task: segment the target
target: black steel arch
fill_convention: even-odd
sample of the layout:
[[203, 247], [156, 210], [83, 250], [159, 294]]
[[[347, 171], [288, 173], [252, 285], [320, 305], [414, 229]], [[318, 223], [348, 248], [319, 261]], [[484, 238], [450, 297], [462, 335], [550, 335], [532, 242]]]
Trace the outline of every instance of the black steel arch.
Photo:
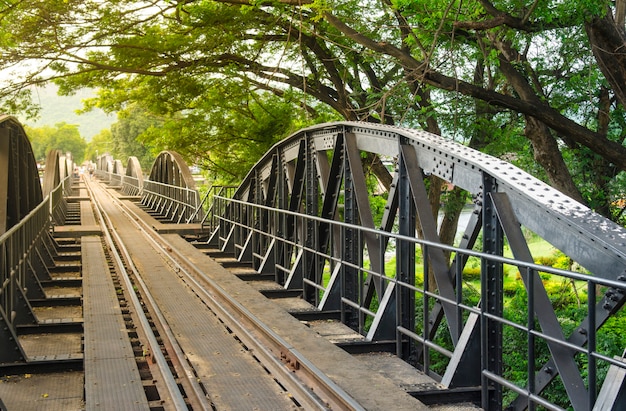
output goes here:
[[44, 196], [48, 195], [52, 190], [58, 186], [64, 177], [68, 175], [68, 172], [66, 168], [66, 162], [62, 160], [63, 156], [60, 150], [51, 150], [46, 157], [46, 167], [44, 171], [43, 186], [43, 192]]
[[112, 164], [114, 160], [113, 161], [113, 156], [107, 153], [100, 155], [97, 157], [96, 164], [96, 170], [106, 172], [112, 172], [112, 168], [113, 168]]
[[50, 231], [53, 223], [60, 223], [64, 220], [65, 206], [64, 197], [71, 187], [71, 172], [73, 165], [70, 154], [64, 155], [55, 149], [47, 155], [44, 178], [45, 194], [44, 198], [37, 166], [30, 143], [20, 123], [12, 117], [2, 116], [0, 120], [0, 186], [3, 198], [0, 204], [0, 263], [0, 358], [0, 363], [14, 363], [28, 361], [27, 357], [19, 342], [17, 329], [19, 325], [36, 324], [37, 320], [30, 300], [47, 298], [42, 282], [51, 280], [50, 270], [54, 265], [54, 257], [57, 249]]
[[128, 161], [125, 173], [126, 176], [133, 177], [138, 179], [143, 182], [143, 172], [141, 168], [141, 166], [137, 157], [133, 156], [132, 156], [128, 158]]
[[123, 194], [128, 195], [134, 196], [140, 194], [143, 188], [143, 180], [144, 182], [143, 173], [139, 160], [134, 156], [130, 156], [128, 160], [123, 180], [123, 185], [122, 190]]
[[23, 128], [17, 119], [11, 116], [3, 115], [0, 119], [0, 197], [3, 201], [0, 205], [0, 235], [16, 224], [42, 201], [43, 197], [36, 163], [31, 145]]
[[109, 179], [109, 183], [114, 186], [119, 188], [123, 187], [123, 181], [125, 174], [125, 170], [121, 160], [116, 160], [111, 161], [107, 163], [108, 169], [107, 171]]
[[113, 166], [112, 173], [120, 175], [125, 175], [125, 170], [121, 160], [116, 160], [113, 162]]
[[[254, 191], [254, 183], [260, 178], [267, 186], [274, 159], [277, 155], [288, 173], [292, 173], [292, 163], [299, 157], [298, 146], [303, 138], [307, 139], [311, 153], [315, 158], [320, 186], [323, 190], [323, 174], [320, 153], [334, 150], [337, 136], [341, 134], [350, 134], [358, 150], [395, 158], [399, 156], [399, 146], [406, 151], [410, 146], [415, 152], [416, 165], [427, 174], [434, 174], [446, 181], [462, 188], [475, 195], [482, 195], [484, 175], [492, 176], [497, 192], [506, 193], [511, 199], [512, 206], [520, 223], [536, 233], [595, 274], [604, 278], [615, 279], [626, 269], [626, 230], [511, 164], [427, 132], [379, 125], [347, 122], [305, 129], [277, 144], [257, 163], [241, 184], [235, 197], [244, 198]], [[294, 184], [286, 175], [288, 184]]]
[[[390, 231], [395, 223], [401, 235], [416, 236], [415, 221], [419, 222], [425, 240], [438, 244], [437, 223], [428, 204], [423, 176], [432, 174], [471, 193], [475, 199], [475, 210], [458, 248], [471, 249], [482, 231], [484, 252], [502, 256], [505, 235], [517, 261], [534, 262], [520, 226], [533, 231], [597, 277], [618, 282], [626, 281], [626, 230], [512, 165], [464, 146], [423, 131], [357, 122], [342, 122], [314, 126], [300, 131], [275, 145], [249, 172], [233, 197], [244, 202], [335, 220], [374, 228], [368, 189], [361, 162], [361, 153], [374, 153], [395, 164], [394, 178], [380, 230]], [[272, 273], [285, 288], [303, 288], [303, 297], [324, 310], [338, 309], [342, 304], [339, 289], [350, 292], [368, 308], [374, 294], [381, 305], [366, 338], [371, 341], [388, 339], [397, 329], [387, 325], [396, 315], [407, 316], [405, 327], [410, 329], [415, 304], [408, 292], [403, 296], [373, 278], [361, 291], [346, 267], [342, 285], [322, 284], [324, 262], [315, 253], [340, 255], [354, 265], [362, 264], [363, 253], [367, 250], [373, 271], [385, 275], [382, 255], [386, 247], [374, 233], [366, 232], [360, 237], [348, 230], [340, 232], [323, 222], [308, 221], [306, 227], [297, 227], [295, 217], [279, 219], [264, 211], [239, 210], [233, 205], [225, 209], [225, 218], [238, 223], [222, 225], [223, 249], [234, 251], [240, 260], [253, 260], [257, 271]], [[460, 320], [452, 302], [458, 299], [456, 273], [461, 273], [467, 258], [447, 265], [442, 250], [431, 250], [428, 263], [434, 274], [441, 299], [432, 311], [430, 336], [445, 323], [455, 348], [453, 358], [442, 380], [449, 387], [481, 385], [481, 373], [469, 370], [484, 356], [489, 372], [497, 373], [502, 367], [502, 334], [497, 325], [485, 331], [488, 338], [483, 353], [476, 341], [480, 326], [476, 319]], [[610, 316], [620, 310], [626, 300], [624, 288], [608, 288], [598, 301], [592, 316], [584, 319], [568, 337], [564, 333], [536, 270], [523, 283], [531, 291], [535, 314], [543, 332], [555, 341], [581, 346], [586, 345], [590, 327], [599, 329]], [[539, 393], [559, 374], [575, 409], [586, 409], [589, 395], [574, 360], [574, 352], [548, 341], [552, 357], [535, 379], [533, 387]], [[487, 264], [482, 269], [483, 285], [494, 298], [481, 303], [487, 315], [502, 316], [501, 266]], [[406, 259], [397, 274], [404, 283], [414, 282], [414, 248], [399, 244], [398, 259]], [[300, 238], [305, 246], [297, 250], [258, 234], [266, 231], [291, 243]], [[416, 349], [402, 353], [406, 360], [421, 355]], [[526, 403], [520, 400], [512, 404], [513, 409], [524, 409]], [[313, 283], [326, 288], [325, 294], [320, 297], [320, 288]], [[354, 321], [347, 315], [347, 324], [356, 326]], [[501, 406], [496, 392], [494, 406]]]
[[204, 215], [200, 198], [194, 179], [186, 162], [178, 153], [171, 151], [163, 151], [158, 155], [153, 164], [148, 179], [144, 181], [142, 193], [142, 204], [159, 214], [165, 220], [177, 223], [193, 223], [202, 221]]
[[152, 181], [174, 186], [195, 189], [195, 182], [190, 171], [188, 166], [180, 154], [172, 151], [161, 151], [153, 163], [150, 173], [149, 178]]

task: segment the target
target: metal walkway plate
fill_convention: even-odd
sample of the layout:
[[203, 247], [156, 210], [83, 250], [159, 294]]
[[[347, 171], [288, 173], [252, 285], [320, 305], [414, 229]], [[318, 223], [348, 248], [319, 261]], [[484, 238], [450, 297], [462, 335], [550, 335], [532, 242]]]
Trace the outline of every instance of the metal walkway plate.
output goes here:
[[121, 313], [113, 282], [108, 269], [100, 237], [82, 237], [84, 312], [85, 397], [87, 410], [101, 409], [106, 410], [148, 410], [149, 407]]

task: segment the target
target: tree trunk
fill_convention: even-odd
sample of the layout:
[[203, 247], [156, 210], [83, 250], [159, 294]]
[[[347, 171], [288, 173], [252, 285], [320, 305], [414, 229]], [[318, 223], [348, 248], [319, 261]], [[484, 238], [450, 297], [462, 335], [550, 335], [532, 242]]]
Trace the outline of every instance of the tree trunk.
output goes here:
[[526, 116], [525, 136], [530, 140], [533, 146], [535, 160], [538, 162], [547, 173], [550, 185], [577, 201], [584, 204], [584, 200], [580, 192], [576, 186], [564, 161], [556, 141], [552, 136], [548, 127], [537, 119], [533, 117]]
[[[592, 180], [595, 186], [600, 193], [597, 197], [598, 203], [594, 208], [596, 212], [610, 219], [611, 215], [610, 181], [615, 173], [615, 170], [612, 164], [599, 156], [592, 154], [594, 158], [592, 162], [593, 166], [591, 172], [593, 177]], [[606, 88], [601, 88], [599, 98], [598, 125], [598, 131], [604, 134], [608, 134], [610, 121], [609, 114], [611, 102], [609, 92]]]
[[365, 169], [369, 168], [371, 171], [377, 178], [386, 190], [389, 191], [393, 180], [393, 177], [387, 169], [378, 155], [373, 153], [368, 152], [365, 159], [363, 159], [363, 164]]
[[[533, 144], [535, 160], [539, 163], [546, 172], [551, 185], [565, 194], [582, 203], [583, 199], [573, 180], [560, 151], [556, 141], [547, 125], [536, 116], [525, 115], [526, 122], [525, 135]], [[530, 103], [539, 103], [540, 99], [527, 80], [511, 63], [508, 59], [519, 58], [518, 53], [507, 42], [495, 42], [501, 51], [499, 58], [500, 64], [500, 69], [521, 99]]]
[[[454, 187], [446, 196], [446, 207], [444, 207], [444, 214], [440, 230], [440, 239], [443, 244], [453, 245], [458, 227], [458, 223], [461, 212], [466, 202], [467, 194], [464, 190], [458, 187]], [[446, 250], [445, 255], [449, 266], [450, 262], [450, 251]]]
[[618, 0], [616, 3], [617, 14], [616, 12], [617, 22], [614, 18], [609, 8], [603, 17], [597, 17], [586, 23], [585, 27], [592, 49], [594, 55], [600, 69], [609, 83], [616, 97], [623, 107], [626, 107], [626, 31], [624, 27], [624, 13], [626, 6], [626, 0]]

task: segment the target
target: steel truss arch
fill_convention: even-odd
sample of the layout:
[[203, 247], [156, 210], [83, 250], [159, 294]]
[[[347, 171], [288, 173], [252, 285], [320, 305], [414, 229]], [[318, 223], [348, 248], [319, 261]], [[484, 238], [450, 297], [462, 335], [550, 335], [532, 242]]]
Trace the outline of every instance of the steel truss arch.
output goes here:
[[110, 154], [107, 153], [100, 155], [97, 157], [96, 164], [96, 169], [102, 171], [109, 172], [112, 167], [112, 166], [109, 164], [113, 162], [113, 158]]
[[143, 173], [139, 160], [134, 156], [130, 156], [128, 160], [127, 166], [125, 170], [125, 174], [122, 181], [122, 194], [130, 196], [135, 196], [140, 195], [143, 188], [143, 180], [144, 182]]
[[12, 117], [2, 116], [0, 120], [0, 156], [1, 160], [0, 181], [4, 206], [0, 207], [2, 214], [0, 236], [0, 344], [0, 363], [14, 363], [27, 361], [27, 357], [18, 339], [18, 325], [37, 324], [37, 319], [30, 300], [47, 298], [42, 282], [51, 280], [50, 269], [54, 264], [53, 256], [56, 251], [51, 233], [52, 221], [60, 222], [64, 215], [64, 189], [71, 186], [69, 171], [72, 167], [71, 159], [54, 150], [47, 155], [44, 183], [47, 191], [44, 199], [38, 171], [30, 143], [20, 123]]
[[201, 203], [194, 179], [187, 164], [179, 153], [171, 151], [163, 151], [158, 155], [153, 164], [150, 172], [149, 179], [144, 181], [142, 196], [142, 204], [162, 215], [167, 220], [178, 223], [188, 223], [202, 221], [204, 214], [201, 209]]
[[109, 181], [112, 186], [122, 188], [123, 186], [123, 179], [125, 175], [125, 170], [121, 160], [116, 160], [109, 162], [110, 177], [110, 181]]
[[59, 150], [50, 150], [46, 157], [45, 164], [46, 166], [44, 171], [43, 184], [43, 193], [45, 197], [60, 184], [67, 176], [71, 175], [71, 169], [68, 169], [68, 165], [66, 160], [66, 156]]
[[[67, 211], [67, 203], [64, 196], [68, 195], [71, 190], [71, 179], [73, 167], [73, 163], [70, 155], [63, 154], [60, 150], [51, 150], [46, 157], [46, 166], [44, 171], [43, 184], [43, 192], [44, 196], [50, 196], [63, 182], [64, 186], [55, 202], [56, 206], [52, 212], [52, 218], [55, 223], [60, 225], [65, 222]], [[70, 180], [66, 180], [69, 176]]]
[[195, 182], [190, 171], [188, 166], [180, 154], [172, 151], [162, 151], [155, 160], [152, 166], [149, 178], [152, 181], [184, 188], [195, 189]]
[[[576, 352], [567, 345], [585, 347], [589, 337], [625, 304], [626, 294], [623, 284], [626, 280], [626, 230], [512, 165], [464, 146], [423, 131], [360, 122], [341, 122], [314, 126], [301, 130], [272, 147], [250, 171], [234, 195], [235, 202], [222, 206], [225, 211], [219, 234], [221, 249], [235, 252], [239, 260], [251, 261], [258, 272], [274, 274], [276, 281], [286, 288], [301, 289], [304, 298], [322, 310], [340, 310], [345, 323], [362, 332], [370, 342], [394, 339], [397, 333], [415, 334], [415, 291], [397, 284], [415, 284], [415, 244], [396, 239], [396, 280], [384, 271], [389, 242], [371, 229], [360, 232], [331, 223], [336, 221], [389, 232], [393, 229], [402, 236], [415, 237], [418, 221], [425, 240], [431, 244], [426, 263], [436, 279], [437, 303], [429, 312], [431, 328], [420, 338], [431, 339], [445, 327], [453, 344], [450, 363], [440, 379], [447, 387], [496, 385], [487, 408], [502, 406], [502, 388], [485, 378], [485, 374], [500, 375], [502, 368], [502, 324], [491, 320], [478, 321], [474, 313], [464, 320], [454, 302], [462, 299], [457, 280], [468, 258], [458, 252], [450, 267], [439, 244], [437, 222], [430, 208], [423, 176], [432, 174], [473, 194], [475, 207], [458, 248], [471, 250], [482, 231], [484, 252], [502, 256], [505, 237], [517, 261], [532, 265], [534, 261], [520, 227], [531, 230], [591, 273], [595, 279], [617, 285], [607, 288], [591, 312], [569, 336], [565, 335], [537, 270], [529, 268], [522, 276], [523, 284], [532, 296], [534, 315], [547, 338], [551, 359], [532, 379], [532, 391], [511, 404], [514, 409], [525, 409], [528, 397], [540, 393], [558, 374], [575, 409], [585, 409], [596, 393], [588, 391], [575, 361]], [[375, 228], [367, 180], [360, 158], [365, 153], [377, 155], [393, 164], [393, 180], [380, 226]], [[502, 263], [484, 263], [481, 270], [482, 286], [491, 298], [483, 300], [481, 309], [487, 316], [502, 317], [504, 295], [502, 287]], [[405, 359], [414, 363], [425, 355], [426, 346], [410, 342], [407, 347], [400, 345], [397, 352]], [[292, 214], [276, 215], [272, 209], [305, 214], [314, 218], [304, 220]], [[374, 316], [368, 330], [363, 328], [363, 313]], [[369, 269], [363, 269], [364, 255], [369, 259]], [[379, 304], [375, 311], [370, 307], [374, 298]], [[358, 277], [365, 274], [368, 281], [360, 282]], [[247, 202], [261, 207], [246, 207]], [[482, 333], [488, 338], [479, 342]]]
[[2, 202], [0, 209], [0, 235], [16, 224], [43, 200], [43, 196], [37, 166], [31, 145], [23, 128], [17, 119], [11, 116], [2, 115], [0, 119], [0, 187]]

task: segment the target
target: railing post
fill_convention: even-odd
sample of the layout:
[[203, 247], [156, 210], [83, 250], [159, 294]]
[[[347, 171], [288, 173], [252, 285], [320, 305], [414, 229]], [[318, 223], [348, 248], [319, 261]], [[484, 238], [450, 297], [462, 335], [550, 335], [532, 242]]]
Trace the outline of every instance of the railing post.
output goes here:
[[[481, 367], [483, 371], [488, 371], [496, 375], [502, 375], [502, 323], [495, 320], [488, 319], [485, 314], [502, 319], [503, 311], [503, 274], [502, 263], [481, 258], [481, 309], [482, 313], [481, 320], [481, 351], [482, 363]], [[496, 191], [496, 180], [491, 176], [483, 173], [483, 252], [488, 254], [501, 256], [503, 252], [503, 231], [490, 195], [488, 194]], [[481, 384], [482, 390], [482, 407], [487, 410], [498, 410], [502, 403], [502, 386], [498, 384], [491, 384], [488, 378], [483, 375]]]
[[[310, 216], [318, 216], [319, 185], [315, 163], [313, 158], [314, 152], [311, 146], [313, 143], [307, 140], [306, 145], [306, 153], [305, 200], [306, 214]], [[318, 222], [307, 218], [306, 223], [304, 244], [307, 249], [317, 249], [319, 236], [318, 229]], [[305, 250], [304, 255], [305, 278], [311, 281], [315, 281], [317, 277], [318, 266], [316, 254]], [[316, 300], [317, 290], [305, 283], [303, 285], [303, 298], [307, 301], [315, 304]]]
[[[404, 156], [400, 155], [398, 169], [399, 176], [398, 185], [398, 207], [399, 235], [415, 238], [416, 228], [416, 211], [407, 168]], [[396, 251], [396, 277], [399, 282], [415, 285], [415, 243], [398, 239]], [[402, 286], [397, 288], [396, 313], [397, 318], [396, 325], [415, 332], [415, 293], [409, 288]], [[404, 360], [408, 360], [413, 350], [412, 343], [405, 347], [403, 335], [397, 332], [397, 349], [400, 355]], [[402, 145], [405, 141], [401, 138], [398, 144]], [[399, 153], [403, 151], [399, 145]], [[426, 270], [423, 276], [427, 276]], [[425, 254], [424, 260], [428, 259]]]
[[[344, 222], [355, 225], [359, 224], [357, 201], [348, 157], [347, 154], [344, 158]], [[341, 297], [349, 300], [355, 303], [362, 303], [359, 298], [359, 288], [358, 273], [356, 268], [344, 264], [342, 268], [342, 280]], [[353, 229], [348, 227], [343, 230], [342, 243], [342, 254], [341, 259], [348, 263], [358, 265], [360, 260], [359, 256], [361, 247], [358, 240], [358, 233]], [[342, 321], [351, 328], [357, 330], [359, 325], [359, 316], [357, 311], [353, 308], [348, 306], [342, 309]]]

